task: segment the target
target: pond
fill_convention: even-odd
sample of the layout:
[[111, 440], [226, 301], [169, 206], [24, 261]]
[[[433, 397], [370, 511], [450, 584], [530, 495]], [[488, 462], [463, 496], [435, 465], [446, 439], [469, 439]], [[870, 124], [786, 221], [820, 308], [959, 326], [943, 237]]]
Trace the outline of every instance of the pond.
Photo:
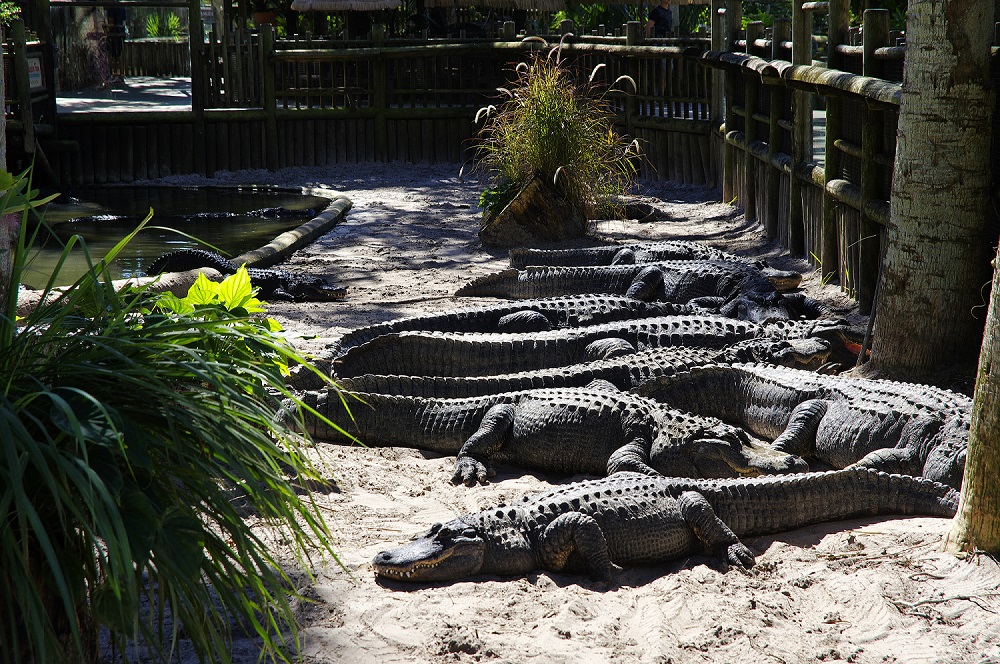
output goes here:
[[[49, 237], [32, 254], [22, 281], [29, 288], [43, 288], [56, 267], [64, 244], [73, 234], [82, 236], [93, 261], [99, 261], [123, 237], [133, 230], [153, 209], [153, 219], [119, 255], [110, 267], [114, 279], [144, 275], [148, 265], [163, 253], [184, 248], [205, 247], [189, 237], [159, 227], [180, 231], [218, 248], [231, 257], [265, 245], [281, 233], [301, 225], [321, 212], [330, 200], [293, 191], [251, 187], [131, 187], [89, 188], [62, 195], [46, 207], [42, 217], [54, 230], [55, 237]], [[56, 278], [56, 285], [70, 284], [88, 269], [85, 255], [78, 244]]]

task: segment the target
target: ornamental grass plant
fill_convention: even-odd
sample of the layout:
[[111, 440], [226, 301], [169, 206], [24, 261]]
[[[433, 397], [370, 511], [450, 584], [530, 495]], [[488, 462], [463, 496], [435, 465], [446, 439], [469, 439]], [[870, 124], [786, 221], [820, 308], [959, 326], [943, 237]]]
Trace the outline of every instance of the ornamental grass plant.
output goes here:
[[[292, 397], [282, 380], [290, 362], [306, 363], [279, 334], [280, 326], [264, 315], [244, 269], [220, 284], [200, 280], [184, 299], [137, 289], [115, 290], [105, 269], [127, 238], [69, 288], [47, 300], [16, 322], [17, 280], [31, 241], [22, 222], [14, 264], [14, 277], [0, 316], [0, 637], [3, 662], [93, 662], [110, 653], [97, 647], [101, 632], [120, 660], [165, 661], [176, 658], [179, 639], [188, 639], [202, 661], [230, 661], [233, 624], [260, 638], [265, 656], [284, 661], [296, 655], [295, 575], [273, 545], [275, 536], [307, 574], [314, 555], [335, 555], [318, 505], [295, 486], [323, 483], [319, 473], [306, 457], [307, 443], [278, 421], [279, 399]], [[29, 208], [26, 183], [7, 176], [3, 210]], [[243, 519], [247, 513], [271, 529], [268, 539]]]
[[589, 218], [609, 211], [632, 186], [637, 173], [636, 162], [640, 155], [637, 141], [628, 139], [615, 130], [616, 114], [605, 93], [619, 83], [634, 83], [629, 77], [620, 77], [607, 89], [596, 82], [605, 65], [598, 65], [582, 83], [561, 58], [562, 43], [544, 55], [539, 54], [515, 67], [516, 79], [509, 87], [498, 89], [505, 99], [497, 106], [488, 106], [477, 113], [476, 122], [485, 121], [481, 131], [477, 167], [485, 176], [488, 185], [479, 202], [487, 214], [499, 212], [534, 177], [539, 176], [552, 184], [571, 205]]

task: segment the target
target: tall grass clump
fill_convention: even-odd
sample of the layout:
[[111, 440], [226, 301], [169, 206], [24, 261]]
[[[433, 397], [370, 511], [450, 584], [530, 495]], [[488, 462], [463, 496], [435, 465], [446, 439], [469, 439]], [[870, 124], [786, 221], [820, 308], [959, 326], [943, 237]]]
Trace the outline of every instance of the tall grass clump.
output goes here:
[[[98, 646], [100, 633], [122, 660], [176, 661], [179, 639], [187, 638], [202, 661], [230, 661], [234, 628], [259, 638], [269, 659], [286, 660], [295, 655], [294, 564], [309, 569], [311, 555], [333, 555], [329, 532], [316, 502], [295, 487], [306, 482], [322, 483], [319, 472], [305, 456], [306, 444], [278, 422], [280, 398], [292, 397], [283, 381], [289, 362], [304, 362], [281, 336], [276, 322], [266, 317], [244, 270], [218, 285], [201, 279], [184, 299], [137, 289], [115, 291], [105, 268], [129, 237], [65, 291], [55, 292], [21, 320], [15, 318], [18, 278], [32, 240], [23, 221], [14, 257], [14, 275], [0, 314], [0, 623], [0, 660], [22, 662], [95, 662], [109, 653]], [[6, 177], [1, 210], [30, 208], [25, 181]], [[281, 539], [287, 559], [274, 546]]]
[[[638, 144], [614, 130], [616, 115], [605, 95], [608, 90], [594, 83], [604, 65], [599, 65], [584, 82], [579, 82], [561, 58], [561, 46], [515, 67], [516, 79], [509, 87], [499, 89], [505, 99], [500, 105], [479, 109], [476, 120], [486, 119], [479, 135], [481, 139], [478, 168], [486, 176], [487, 186], [479, 202], [488, 215], [502, 210], [524, 186], [537, 176], [552, 184], [571, 206], [588, 218], [608, 210], [632, 185], [637, 172], [635, 162], [639, 155]], [[633, 83], [623, 76], [612, 84]]]

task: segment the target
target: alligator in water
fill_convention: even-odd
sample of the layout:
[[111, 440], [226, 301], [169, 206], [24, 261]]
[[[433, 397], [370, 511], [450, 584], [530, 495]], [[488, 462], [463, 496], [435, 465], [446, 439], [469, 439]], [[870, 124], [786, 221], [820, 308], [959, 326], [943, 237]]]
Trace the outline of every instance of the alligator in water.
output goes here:
[[405, 545], [378, 554], [372, 562], [377, 576], [408, 582], [452, 581], [476, 575], [522, 575], [534, 570], [587, 571], [595, 578], [610, 580], [621, 567], [655, 564], [708, 550], [717, 553], [725, 564], [747, 569], [754, 564], [754, 554], [739, 538], [777, 533], [820, 522], [883, 514], [923, 515], [949, 517], [955, 514], [960, 494], [949, 487], [924, 479], [861, 468], [828, 472], [721, 480], [670, 478], [621, 473], [597, 480], [569, 484], [545, 493], [530, 495], [517, 503], [459, 517], [447, 523], [437, 524]]
[[[258, 297], [264, 300], [309, 301], [344, 300], [347, 292], [345, 287], [331, 285], [322, 278], [291, 273], [283, 270], [271, 268], [248, 268], [247, 272], [254, 287], [258, 288]], [[239, 267], [215, 252], [199, 249], [183, 249], [162, 255], [150, 264], [146, 274], [153, 275], [165, 272], [179, 272], [204, 267], [214, 268], [224, 275], [234, 274]]]
[[[621, 471], [701, 477], [729, 477], [806, 471], [809, 467], [798, 457], [776, 453], [769, 447], [753, 442], [744, 431], [724, 424], [717, 419], [688, 415], [605, 384], [584, 388], [559, 388], [521, 391], [458, 399], [438, 399], [355, 392], [356, 401], [334, 389], [305, 393], [303, 402], [332, 422], [338, 423], [361, 443], [370, 446], [405, 446], [458, 455], [452, 481], [470, 486], [488, 481], [494, 461], [565, 474], [609, 474]], [[335, 440], [344, 436], [306, 408], [301, 414], [305, 430], [316, 439]]]
[[702, 348], [678, 346], [648, 349], [621, 356], [560, 367], [545, 368], [498, 375], [445, 377], [441, 376], [377, 375], [368, 374], [339, 380], [339, 384], [344, 390], [440, 398], [457, 398], [531, 389], [559, 387], [583, 387], [596, 380], [607, 381], [622, 390], [629, 390], [659, 375], [669, 375], [701, 365], [743, 362], [763, 362], [816, 370], [826, 364], [831, 352], [831, 343], [821, 339], [777, 340], [763, 338], [747, 340], [722, 348]]
[[351, 349], [335, 362], [333, 370], [337, 377], [345, 378], [367, 374], [399, 374], [433, 376], [463, 376], [492, 375], [574, 364], [632, 353], [640, 349], [670, 346], [683, 346], [719, 348], [752, 338], [803, 339], [818, 337], [840, 344], [846, 325], [839, 321], [777, 321], [761, 324], [710, 316], [667, 316], [535, 333], [455, 333], [401, 332], [384, 335]]
[[528, 266], [588, 266], [630, 264], [682, 260], [718, 260], [743, 262], [760, 267], [764, 266], [763, 262], [752, 261], [696, 241], [686, 240], [665, 240], [652, 242], [615, 244], [593, 247], [562, 249], [539, 249], [522, 247], [511, 249], [509, 253], [509, 263], [511, 268], [522, 269]]
[[344, 334], [331, 350], [330, 357], [339, 357], [351, 348], [386, 334], [405, 331], [476, 332], [503, 332], [518, 333], [535, 332], [651, 317], [705, 313], [700, 309], [691, 305], [660, 302], [646, 302], [625, 296], [584, 294], [550, 298], [532, 299], [455, 309], [438, 313], [401, 318], [355, 329]]
[[914, 384], [840, 376], [820, 376], [810, 372], [768, 365], [740, 364], [696, 367], [672, 376], [661, 376], [636, 388], [637, 392], [683, 410], [719, 418], [774, 441], [774, 448], [799, 456], [812, 457], [839, 469], [854, 464], [895, 472], [918, 475], [960, 488], [964, 470], [972, 403], [968, 397], [938, 388]]

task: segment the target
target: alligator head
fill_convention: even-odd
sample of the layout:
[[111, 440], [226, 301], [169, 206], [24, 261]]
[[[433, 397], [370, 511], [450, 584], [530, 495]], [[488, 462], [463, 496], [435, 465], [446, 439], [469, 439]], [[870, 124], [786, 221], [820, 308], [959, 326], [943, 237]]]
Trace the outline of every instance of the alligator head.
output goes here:
[[424, 533], [417, 536], [409, 543], [393, 549], [379, 553], [372, 562], [377, 575], [386, 578], [410, 582], [429, 582], [454, 580], [474, 575], [482, 570], [487, 548], [487, 542], [474, 527], [460, 517], [444, 524], [437, 523]]
[[799, 286], [802, 280], [802, 274], [795, 271], [781, 270], [770, 267], [763, 267], [760, 271], [763, 275], [771, 281], [776, 290], [783, 292], [793, 290]]
[[768, 446], [749, 440], [733, 440], [731, 436], [724, 438], [707, 438], [696, 441], [688, 450], [688, 455], [696, 470], [696, 477], [713, 478], [755, 477], [763, 475], [798, 473], [810, 471], [807, 462], [800, 457], [777, 451]]

